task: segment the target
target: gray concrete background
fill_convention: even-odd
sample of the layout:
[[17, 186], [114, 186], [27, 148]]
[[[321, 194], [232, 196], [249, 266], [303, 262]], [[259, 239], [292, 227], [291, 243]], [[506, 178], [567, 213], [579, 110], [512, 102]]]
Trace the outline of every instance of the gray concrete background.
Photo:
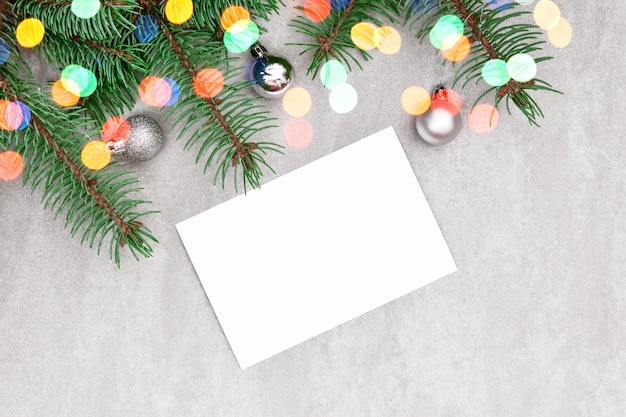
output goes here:
[[[271, 158], [276, 177], [390, 125], [394, 126], [458, 265], [458, 272], [246, 370], [240, 371], [173, 225], [235, 196], [233, 188], [217, 189], [193, 162], [196, 153], [184, 151], [166, 122], [167, 141], [157, 159], [135, 166], [146, 196], [162, 212], [147, 221], [160, 240], [154, 258], [137, 262], [125, 255], [120, 271], [110, 260], [81, 245], [39, 203], [40, 197], [14, 181], [0, 189], [0, 416], [338, 416], [626, 416], [626, 202], [624, 81], [626, 61], [623, 48], [626, 8], [623, 2], [558, 2], [563, 14], [574, 27], [574, 40], [566, 49], [545, 48], [556, 59], [540, 65], [539, 76], [554, 83], [565, 95], [537, 94], [545, 116], [541, 128], [530, 127], [521, 114], [502, 115], [498, 128], [488, 135], [478, 135], [465, 127], [457, 141], [440, 148], [428, 146], [416, 137], [412, 118], [400, 110], [399, 97], [411, 84], [432, 88], [441, 78], [440, 62], [429, 45], [420, 46], [405, 28], [401, 30], [404, 43], [399, 55], [378, 55], [361, 70], [350, 73], [349, 80], [361, 96], [357, 109], [344, 117], [334, 113], [327, 104], [327, 91], [303, 75], [309, 58], [298, 56], [298, 48], [282, 46], [285, 39], [299, 39], [286, 24], [295, 12], [288, 7], [272, 20], [262, 41], [268, 49], [289, 57], [299, 71], [298, 85], [310, 90], [315, 105], [307, 117], [315, 128], [314, 144], [303, 150], [287, 148], [284, 156]], [[282, 125], [289, 119], [277, 101], [266, 103]], [[473, 102], [479, 90], [470, 88], [462, 92], [467, 103]], [[280, 128], [267, 136], [284, 144]], [[139, 105], [132, 114], [148, 112]]]

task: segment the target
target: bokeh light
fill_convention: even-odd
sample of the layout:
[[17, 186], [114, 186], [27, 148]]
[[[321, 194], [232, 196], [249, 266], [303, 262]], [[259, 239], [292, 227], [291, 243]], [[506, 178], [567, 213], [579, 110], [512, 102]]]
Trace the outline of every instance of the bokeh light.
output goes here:
[[380, 39], [378, 47], [379, 51], [383, 53], [388, 55], [395, 54], [399, 52], [401, 48], [402, 41], [400, 33], [394, 28], [389, 26], [381, 26], [378, 30], [379, 35]]
[[101, 139], [106, 142], [107, 141], [114, 140], [120, 136], [120, 133], [130, 132], [130, 125], [126, 118], [119, 116], [113, 116], [106, 120], [101, 129]]
[[469, 40], [465, 35], [460, 35], [462, 36], [458, 37], [456, 43], [452, 47], [441, 50], [442, 55], [448, 60], [454, 62], [458, 62], [463, 60], [469, 55], [471, 47]]
[[136, 19], [135, 23], [135, 27], [134, 33], [135, 37], [139, 42], [146, 43], [150, 42], [156, 37], [159, 32], [159, 26], [156, 18], [152, 15], [141, 15]]
[[224, 88], [224, 76], [220, 70], [213, 68], [206, 68], [197, 73], [193, 82], [194, 91], [200, 96], [206, 98], [213, 98], [219, 94]]
[[21, 122], [17, 128], [15, 129], [18, 130], [22, 130], [26, 128], [30, 123], [31, 117], [31, 112], [28, 106], [24, 103], [20, 101], [15, 102], [19, 107], [21, 111], [22, 118]]
[[513, 2], [512, 0], [484, 0], [487, 1], [487, 5], [491, 8], [498, 11], [502, 11], [507, 9], [510, 8]]
[[450, 89], [446, 89], [444, 90], [446, 99], [460, 111], [462, 107], [463, 103], [463, 101], [462, 97], [459, 93], [454, 90]]
[[252, 45], [258, 41], [259, 35], [259, 29], [255, 22], [248, 20], [241, 20], [230, 26], [228, 30], [224, 34], [223, 42], [226, 48], [233, 53], [242, 53], [249, 49]]
[[81, 97], [86, 97], [94, 93], [97, 87], [97, 80], [95, 74], [91, 71], [79, 65], [69, 65], [62, 71], [61, 80], [65, 89], [72, 92], [72, 93]]
[[331, 9], [331, 5], [329, 0], [306, 0], [304, 4], [304, 10], [305, 14], [308, 18], [314, 22], [318, 23], [323, 21], [329, 16]]
[[166, 77], [164, 79], [168, 84], [170, 88], [171, 95], [170, 100], [164, 105], [170, 107], [171, 106], [175, 104], [178, 100], [180, 96], [180, 88], [178, 84], [173, 79]]
[[349, 84], [345, 83], [337, 86], [330, 92], [329, 99], [330, 106], [336, 113], [343, 114], [351, 112], [358, 105], [358, 92]]
[[173, 24], [181, 24], [185, 22], [191, 18], [194, 9], [192, 0], [167, 0], [165, 7], [165, 14], [168, 21]]
[[16, 29], [16, 39], [21, 46], [25, 48], [32, 48], [38, 45], [44, 39], [45, 29], [43, 23], [39, 19], [33, 18], [27, 18], [19, 23]]
[[283, 97], [283, 101], [282, 102], [284, 110], [291, 116], [296, 118], [304, 116], [310, 111], [312, 104], [312, 100], [308, 91], [301, 87], [293, 87], [287, 91]]
[[124, 118], [120, 116], [114, 116], [106, 120], [101, 129], [101, 138], [106, 144], [108, 150], [118, 150], [126, 144], [130, 137], [130, 123]]
[[413, 10], [417, 14], [426, 14], [433, 10], [438, 4], [438, 0], [409, 0], [409, 4]]
[[4, 151], [0, 153], [0, 181], [8, 182], [16, 179], [20, 176], [23, 170], [24, 166], [24, 161], [22, 155], [14, 151]]
[[433, 46], [438, 49], [450, 49], [458, 42], [459, 38], [463, 35], [464, 29], [463, 23], [460, 18], [454, 15], [445, 15], [440, 18], [432, 28], [429, 35], [430, 40]]
[[402, 108], [409, 114], [414, 115], [419, 115], [425, 113], [430, 106], [431, 98], [429, 93], [423, 87], [417, 86], [408, 87], [402, 94], [401, 99]]
[[338, 85], [346, 82], [348, 77], [348, 72], [344, 64], [343, 65], [340, 61], [331, 59], [322, 66], [320, 70], [320, 79], [325, 87], [331, 90]]
[[512, 79], [519, 82], [526, 82], [531, 80], [535, 77], [537, 70], [537, 66], [535, 61], [529, 54], [516, 54], [507, 60], [507, 70]]
[[311, 124], [306, 118], [297, 117], [289, 120], [285, 125], [284, 130], [284, 134], [287, 144], [295, 148], [302, 149], [308, 147], [312, 142], [314, 134], [313, 128]]
[[86, 168], [93, 170], [100, 170], [106, 167], [109, 163], [111, 159], [111, 154], [105, 142], [100, 140], [95, 140], [87, 143], [83, 148], [81, 152], [81, 159]]
[[10, 53], [10, 48], [8, 44], [2, 39], [0, 37], [0, 65], [4, 64], [9, 59]]
[[3, 122], [8, 126], [8, 130], [17, 130], [22, 123], [23, 119], [22, 108], [15, 102], [9, 101], [4, 112], [3, 116]]
[[224, 31], [230, 31], [231, 26], [241, 21], [250, 21], [251, 17], [248, 11], [244, 7], [235, 5], [228, 7], [222, 12], [220, 20], [221, 25]]
[[145, 104], [156, 107], [162, 107], [167, 105], [172, 98], [172, 90], [170, 84], [165, 79], [154, 76], [146, 76], [140, 83], [138, 90], [140, 98]]
[[12, 131], [17, 129], [21, 125], [23, 120], [23, 116], [21, 108], [16, 102], [5, 100], [0, 100], [0, 130], [5, 130]]
[[343, 10], [348, 7], [352, 0], [331, 0], [331, 8], [334, 10]]
[[560, 10], [558, 6], [553, 1], [549, 0], [541, 0], [535, 7], [533, 12], [533, 16], [536, 24], [541, 28], [547, 30], [553, 29], [559, 23], [561, 16]]
[[492, 59], [485, 63], [482, 69], [482, 76], [485, 81], [490, 85], [496, 87], [502, 86], [508, 82], [511, 78], [508, 72], [507, 68], [507, 64], [503, 60], [497, 59]]
[[556, 26], [547, 32], [548, 38], [552, 45], [558, 48], [563, 48], [569, 45], [572, 39], [573, 33], [572, 28], [568, 20], [561, 18]]
[[80, 18], [84, 19], [88, 19], [96, 15], [100, 9], [101, 5], [99, 0], [72, 0], [71, 9], [72, 13], [73, 13]]
[[379, 30], [376, 26], [371, 23], [367, 22], [360, 22], [351, 27], [351, 38], [354, 44], [359, 48], [363, 50], [370, 50], [376, 48], [380, 45], [380, 35]]
[[[73, 106], [77, 104], [81, 96], [75, 94], [64, 87], [63, 82], [59, 79], [52, 85], [51, 92], [52, 97], [56, 104], [62, 107], [68, 107]], [[78, 89], [76, 86], [74, 89]]]
[[499, 113], [496, 107], [490, 104], [484, 103], [480, 103], [471, 109], [468, 119], [468, 126], [474, 131], [481, 134], [490, 132], [496, 127], [499, 121]]

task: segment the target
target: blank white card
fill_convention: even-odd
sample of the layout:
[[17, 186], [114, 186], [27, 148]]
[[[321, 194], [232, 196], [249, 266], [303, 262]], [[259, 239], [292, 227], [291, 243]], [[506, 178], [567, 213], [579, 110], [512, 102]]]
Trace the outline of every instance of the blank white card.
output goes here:
[[261, 189], [251, 191], [177, 224], [177, 229], [236, 358], [242, 368], [248, 367], [455, 271], [456, 266], [393, 128], [390, 127], [263, 185]]

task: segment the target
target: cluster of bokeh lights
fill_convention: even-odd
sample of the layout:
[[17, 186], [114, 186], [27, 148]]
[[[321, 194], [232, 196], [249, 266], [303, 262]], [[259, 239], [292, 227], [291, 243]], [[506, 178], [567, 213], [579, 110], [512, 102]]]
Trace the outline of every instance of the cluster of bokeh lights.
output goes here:
[[[307, 148], [312, 142], [314, 134], [313, 127], [306, 117], [312, 107], [312, 96], [304, 87], [293, 87], [286, 92], [282, 101], [285, 112], [291, 116], [283, 129], [287, 143], [294, 148]], [[102, 126], [100, 139], [89, 141], [82, 149], [81, 157], [86, 168], [99, 171], [111, 162], [111, 153], [127, 143], [130, 133], [130, 126], [124, 118], [115, 115]], [[232, 53], [243, 53], [258, 41], [259, 29], [246, 8], [232, 4], [223, 10], [220, 17], [220, 24], [224, 31], [223, 44]], [[448, 61], [458, 62], [468, 58], [471, 47], [463, 22], [457, 16], [447, 15], [438, 19], [429, 34], [430, 41]], [[354, 110], [358, 103], [358, 93], [348, 82], [348, 69], [337, 59], [330, 59], [321, 66], [318, 76], [324, 87], [329, 90], [329, 105], [337, 114], [345, 114]], [[79, 65], [69, 65], [62, 71], [61, 76], [51, 87], [52, 98], [60, 107], [70, 107], [94, 93], [99, 83], [92, 71]], [[511, 80], [523, 83], [531, 81], [536, 75], [537, 67], [535, 60], [529, 55], [521, 53], [511, 56], [508, 60], [492, 59], [483, 64], [481, 74], [485, 82], [494, 87], [501, 87]], [[357, 48], [366, 51], [377, 49], [384, 54], [394, 54], [400, 51], [402, 43], [401, 35], [395, 28], [388, 26], [377, 26], [369, 22], [358, 22], [350, 30], [351, 40]], [[559, 7], [551, 0], [541, 0], [534, 6], [533, 17], [536, 25], [547, 31], [548, 40], [556, 47], [563, 48], [572, 41], [572, 27], [562, 16]], [[180, 86], [171, 78], [151, 75], [143, 79], [138, 88], [139, 97], [147, 105], [159, 108], [173, 106], [180, 98]], [[0, 100], [0, 130], [13, 131], [25, 129], [29, 125], [31, 117], [30, 109], [20, 101]], [[204, 99], [214, 99], [224, 88], [225, 76], [218, 68], [205, 68], [194, 74], [193, 91]], [[435, 98], [422, 86], [411, 86], [403, 91], [400, 101], [404, 111], [417, 117], [429, 110]], [[499, 119], [499, 112], [492, 104], [482, 103], [471, 108], [468, 118], [468, 126], [477, 133], [488, 133], [496, 127]], [[45, 25], [37, 18], [25, 18], [16, 27], [15, 38], [22, 48], [34, 48], [44, 40]], [[351, 0], [305, 0], [304, 13], [314, 23], [324, 22], [333, 11], [340, 12], [350, 6]], [[167, 0], [164, 7], [165, 17], [171, 24], [180, 25], [191, 19], [194, 9], [193, 0]], [[15, 151], [0, 152], [0, 180], [9, 181], [20, 176], [24, 165], [23, 157]], [[160, 23], [154, 15], [140, 15], [135, 21], [134, 35], [138, 42], [147, 43], [155, 39], [160, 31]], [[80, 19], [89, 19], [97, 15], [102, 7], [100, 0], [71, 0], [70, 11]], [[506, 10], [514, 4], [530, 5], [536, 0], [485, 0], [485, 5], [495, 10]], [[427, 13], [437, 5], [437, 0], [413, 0], [409, 2], [417, 13]], [[446, 90], [446, 98], [459, 112], [462, 105], [462, 97], [454, 90]], [[7, 62], [11, 54], [11, 48], [5, 40], [0, 39], [0, 65]]]
[[299, 87], [293, 87], [286, 91], [282, 101], [283, 107], [286, 113], [292, 116], [286, 124], [283, 131], [287, 144], [295, 148], [302, 149], [308, 147], [312, 142], [314, 134], [313, 128], [310, 122], [305, 117], [311, 109], [312, 105], [312, 99], [310, 94], [305, 88]]
[[221, 14], [220, 23], [224, 31], [223, 41], [226, 48], [233, 53], [241, 53], [246, 51], [259, 40], [259, 28], [252, 19], [250, 13], [243, 6], [234, 5], [226, 8]]
[[[366, 50], [371, 50], [376, 49], [385, 54], [394, 54], [400, 51], [401, 45], [401, 37], [398, 31], [394, 28], [390, 26], [383, 26], [379, 27], [369, 22], [360, 22], [351, 27], [351, 38], [353, 42], [359, 49]], [[304, 11], [306, 16], [312, 21], [316, 23], [322, 22], [330, 16], [332, 11], [344, 11], [350, 4], [352, 0], [306, 0], [304, 4]]]
[[86, 143], [83, 147], [81, 153], [81, 159], [86, 168], [93, 170], [100, 170], [108, 166], [111, 161], [113, 152], [121, 150], [130, 138], [131, 130], [130, 124], [123, 116], [113, 116], [106, 120], [101, 129], [100, 138]]
[[551, 0], [542, 0], [534, 7], [533, 15], [535, 22], [539, 27], [547, 31], [547, 35], [550, 42], [557, 48], [563, 48], [569, 45], [572, 39], [573, 33], [572, 28], [568, 20], [561, 16], [561, 12], [559, 6]]
[[31, 118], [31, 113], [29, 107], [25, 104], [19, 101], [13, 101], [2, 99], [0, 99], [0, 130], [9, 131], [19, 131], [24, 129], [29, 125]]

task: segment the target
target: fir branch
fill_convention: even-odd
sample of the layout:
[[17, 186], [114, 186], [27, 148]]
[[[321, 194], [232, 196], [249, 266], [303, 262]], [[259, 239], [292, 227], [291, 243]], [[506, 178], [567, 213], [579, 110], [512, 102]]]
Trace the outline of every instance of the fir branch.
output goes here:
[[[399, 1], [389, 0], [351, 0], [344, 10], [331, 10], [328, 17], [319, 23], [315, 23], [305, 16], [300, 15], [293, 19], [288, 26], [312, 39], [308, 42], [295, 42], [286, 44], [305, 48], [299, 54], [313, 52], [313, 57], [306, 74], [312, 74], [312, 78], [316, 77], [322, 65], [330, 59], [336, 59], [342, 62], [350, 71], [353, 64], [362, 69], [358, 56], [367, 61], [372, 57], [367, 51], [357, 48], [352, 41], [350, 32], [354, 25], [363, 21], [368, 21], [378, 26], [383, 25], [381, 18], [395, 23], [402, 12]], [[304, 11], [303, 7], [297, 8]]]
[[[217, 39], [223, 30], [217, 26], [211, 38], [207, 42], [206, 35], [199, 35], [200, 28], [196, 27], [192, 30], [171, 26], [149, 0], [139, 0], [145, 12], [155, 17], [159, 25], [161, 35], [155, 39], [147, 50], [145, 55], [153, 73], [166, 74], [170, 77], [176, 77], [180, 87], [181, 95], [176, 105], [172, 107], [168, 115], [177, 119], [176, 125], [185, 121], [188, 127], [182, 129], [180, 137], [198, 120], [189, 120], [189, 114], [195, 114], [196, 118], [204, 117], [209, 121], [193, 132], [185, 148], [189, 149], [193, 144], [201, 142], [197, 162], [212, 148], [205, 165], [205, 172], [213, 160], [217, 158], [218, 168], [215, 174], [215, 183], [220, 177], [223, 187], [227, 173], [231, 168], [236, 189], [238, 167], [242, 169], [244, 191], [249, 185], [255, 188], [259, 187], [262, 174], [261, 164], [273, 171], [265, 162], [263, 155], [268, 151], [280, 152], [281, 146], [265, 142], [260, 143], [248, 141], [251, 135], [270, 127], [266, 124], [271, 120], [265, 111], [261, 111], [256, 104], [260, 99], [245, 97], [240, 92], [250, 87], [247, 82], [229, 83], [237, 73], [237, 69], [230, 67], [226, 71], [224, 87], [222, 92], [213, 97], [195, 94], [194, 82], [198, 74], [198, 68], [216, 68], [231, 64], [233, 60], [227, 57], [223, 44]], [[196, 25], [200, 22], [212, 20], [206, 14], [196, 11], [189, 25]], [[222, 9], [213, 10], [213, 25], [218, 22]], [[158, 50], [159, 61], [154, 59]]]
[[[70, 143], [74, 143], [69, 135], [61, 139], [52, 132], [56, 130], [66, 134], [75, 130], [74, 124], [80, 122], [80, 118], [76, 116], [73, 122], [64, 114], [45, 104], [43, 97], [31, 87], [21, 87], [26, 91], [23, 95], [16, 92], [4, 74], [0, 74], [0, 90], [8, 100], [25, 102], [32, 109], [31, 124], [20, 138], [15, 137], [12, 141], [24, 156], [31, 158], [30, 167], [24, 177], [25, 181], [30, 180], [33, 188], [43, 187], [46, 206], [57, 207], [56, 215], [66, 209], [67, 225], [72, 224], [71, 232], [73, 236], [81, 227], [84, 233], [81, 242], [89, 241], [92, 247], [98, 239], [98, 253], [106, 236], [111, 235], [109, 249], [111, 258], [120, 265], [120, 248], [128, 246], [135, 257], [140, 254], [147, 258], [153, 254], [149, 241], [158, 242], [138, 218], [149, 213], [140, 214], [129, 210], [147, 202], [139, 200], [121, 200], [125, 195], [138, 189], [123, 189], [137, 180], [127, 178], [128, 172], [94, 173], [90, 178], [76, 160], [77, 152], [68, 153], [67, 147]], [[52, 117], [53, 122], [43, 120]], [[6, 145], [11, 141], [5, 139]], [[36, 108], [32, 105], [36, 100]]]
[[[505, 13], [500, 10], [485, 9], [486, 3], [481, 0], [441, 0], [421, 6], [428, 9], [426, 13], [415, 16], [410, 28], [419, 21], [421, 25], [416, 36], [423, 41], [439, 18], [447, 14], [455, 14], [466, 24], [466, 35], [471, 45], [470, 57], [457, 68], [452, 88], [462, 82], [462, 89], [471, 81], [479, 82], [482, 78], [481, 72], [484, 64], [491, 60], [499, 59], [506, 62], [511, 56], [521, 53], [529, 54], [541, 50], [545, 41], [537, 39], [542, 34], [535, 25], [527, 23], [517, 23], [519, 19], [527, 16], [531, 13], [524, 11], [516, 12], [514, 4], [509, 8], [514, 11]], [[503, 99], [510, 113], [510, 101], [523, 113], [531, 125], [538, 126], [537, 117], [544, 116], [536, 102], [527, 92], [543, 90], [562, 94], [545, 81], [537, 79], [521, 82], [511, 79], [501, 86], [489, 88], [477, 98], [476, 103], [489, 93], [494, 92], [494, 103], [497, 108]], [[408, 22], [416, 13], [413, 3], [417, 0], [407, 0], [405, 11]], [[551, 57], [534, 58], [536, 63], [551, 59]]]

